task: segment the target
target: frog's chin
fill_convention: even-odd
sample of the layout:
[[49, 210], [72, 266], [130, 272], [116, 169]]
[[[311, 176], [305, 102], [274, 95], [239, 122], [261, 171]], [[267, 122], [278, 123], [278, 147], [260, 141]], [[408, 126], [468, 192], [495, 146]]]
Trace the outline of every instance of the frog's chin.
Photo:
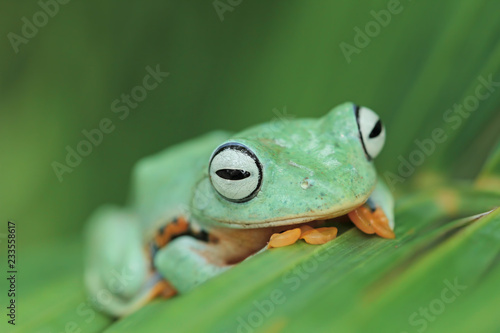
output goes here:
[[331, 219], [345, 215], [362, 205], [366, 200], [349, 207], [341, 209], [337, 208], [329, 210], [315, 212], [311, 212], [299, 216], [279, 218], [255, 222], [230, 221], [216, 220], [216, 225], [240, 229], [249, 229], [273, 227], [285, 226], [305, 223], [314, 221]]

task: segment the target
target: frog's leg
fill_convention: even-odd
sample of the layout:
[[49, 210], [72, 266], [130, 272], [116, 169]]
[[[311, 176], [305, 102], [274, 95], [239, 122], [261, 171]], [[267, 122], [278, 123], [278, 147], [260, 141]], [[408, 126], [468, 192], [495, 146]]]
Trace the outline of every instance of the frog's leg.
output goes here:
[[149, 300], [156, 284], [161, 278], [150, 269], [150, 264], [143, 246], [140, 224], [135, 215], [125, 210], [109, 206], [99, 208], [91, 217], [86, 233], [87, 250], [85, 264], [85, 280], [91, 302], [98, 308], [114, 316], [121, 316], [133, 311], [141, 306]]
[[387, 187], [379, 177], [379, 179], [375, 189], [365, 204], [350, 212], [348, 215], [352, 222], [362, 231], [368, 234], [376, 234], [384, 238], [395, 238], [394, 229], [394, 205], [393, 198]]
[[207, 280], [229, 269], [233, 265], [228, 265], [222, 262], [217, 262], [217, 255], [214, 250], [214, 246], [205, 241], [199, 240], [191, 236], [181, 236], [174, 239], [165, 247], [158, 250], [154, 258], [154, 265], [159, 274], [179, 291], [179, 293], [184, 293], [191, 290]]
[[[149, 256], [152, 268], [155, 269], [154, 264], [154, 259], [158, 251], [165, 246], [175, 237], [190, 232], [189, 224], [185, 218], [181, 216], [182, 217], [177, 217], [163, 227], [158, 229], [152, 241], [149, 242]], [[153, 299], [157, 297], [168, 298], [175, 296], [178, 292], [176, 288], [168, 281], [164, 279], [160, 279], [154, 286], [150, 294], [150, 298]]]

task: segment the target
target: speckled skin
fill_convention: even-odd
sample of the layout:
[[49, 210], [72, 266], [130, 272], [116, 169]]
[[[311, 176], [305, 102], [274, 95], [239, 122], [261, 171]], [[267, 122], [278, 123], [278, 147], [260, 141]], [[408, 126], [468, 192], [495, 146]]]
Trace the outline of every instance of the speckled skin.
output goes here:
[[[110, 290], [114, 298], [102, 309], [108, 313], [120, 316], [133, 311], [148, 300], [148, 292], [160, 278], [165, 278], [181, 293], [187, 292], [208, 279], [224, 271], [243, 258], [260, 250], [273, 232], [283, 230], [294, 224], [343, 215], [363, 204], [370, 197], [382, 208], [393, 224], [393, 208], [392, 197], [386, 187], [379, 181], [373, 163], [367, 159], [361, 143], [352, 103], [345, 103], [333, 109], [322, 118], [275, 121], [259, 125], [233, 135], [226, 132], [213, 132], [196, 139], [171, 147], [160, 153], [140, 161], [134, 171], [131, 203], [126, 209], [108, 206], [98, 210], [90, 219], [87, 234], [86, 283], [91, 296], [105, 289]], [[222, 143], [235, 141], [244, 144], [254, 152], [262, 165], [262, 186], [256, 197], [247, 202], [239, 203], [227, 201], [216, 192], [209, 181], [208, 166], [212, 152]], [[177, 216], [185, 216], [192, 225], [200, 226], [217, 239], [216, 243], [202, 242], [188, 236], [176, 238], [154, 256], [152, 272], [150, 259], [144, 253], [145, 244], [152, 238], [156, 230]], [[129, 281], [121, 290], [112, 290], [115, 272], [128, 271]]]

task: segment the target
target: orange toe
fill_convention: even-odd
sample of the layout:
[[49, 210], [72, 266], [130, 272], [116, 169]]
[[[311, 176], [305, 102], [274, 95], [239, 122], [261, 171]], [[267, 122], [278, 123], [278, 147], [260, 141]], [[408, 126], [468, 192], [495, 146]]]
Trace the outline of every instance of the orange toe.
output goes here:
[[336, 238], [338, 230], [334, 227], [323, 227], [315, 229], [312, 228], [306, 231], [301, 234], [300, 238], [305, 240], [309, 244], [316, 244], [314, 245], [324, 244]]
[[377, 207], [375, 211], [372, 212], [369, 208], [364, 205], [347, 214], [352, 222], [362, 231], [368, 234], [376, 234], [381, 237], [392, 239], [396, 237], [393, 231], [390, 227], [388, 218], [380, 207]]
[[372, 224], [375, 230], [375, 233], [380, 236], [384, 238], [393, 239], [395, 238], [395, 235], [393, 231], [390, 227], [389, 225], [389, 221], [382, 209], [380, 207], [376, 207], [378, 208], [372, 213]]
[[348, 215], [351, 221], [355, 224], [357, 228], [364, 232], [364, 233], [371, 234], [375, 233], [375, 229], [370, 220], [371, 214], [370, 210], [366, 207], [363, 205], [352, 211], [348, 213]]
[[295, 243], [299, 238], [301, 234], [301, 229], [299, 228], [295, 228], [281, 233], [276, 233], [272, 235], [270, 239], [268, 244], [268, 248], [274, 248], [287, 246]]
[[303, 225], [299, 227], [301, 232], [301, 236], [302, 235], [306, 232], [312, 230], [313, 230], [315, 229], [308, 225]]

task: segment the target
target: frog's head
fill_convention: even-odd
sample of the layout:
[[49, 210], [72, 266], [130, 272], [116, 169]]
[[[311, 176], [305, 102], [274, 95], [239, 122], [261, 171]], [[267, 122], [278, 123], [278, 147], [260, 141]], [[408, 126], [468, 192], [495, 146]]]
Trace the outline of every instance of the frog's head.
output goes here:
[[346, 103], [335, 108], [320, 119], [282, 119], [256, 126], [235, 135], [215, 149], [210, 158], [207, 169], [196, 186], [191, 204], [192, 212], [196, 218], [209, 224], [237, 228], [255, 228], [286, 225], [331, 218], [346, 214], [365, 202], [375, 187], [377, 179], [376, 172], [372, 161], [382, 149], [385, 139], [385, 130], [378, 116], [370, 109]]

